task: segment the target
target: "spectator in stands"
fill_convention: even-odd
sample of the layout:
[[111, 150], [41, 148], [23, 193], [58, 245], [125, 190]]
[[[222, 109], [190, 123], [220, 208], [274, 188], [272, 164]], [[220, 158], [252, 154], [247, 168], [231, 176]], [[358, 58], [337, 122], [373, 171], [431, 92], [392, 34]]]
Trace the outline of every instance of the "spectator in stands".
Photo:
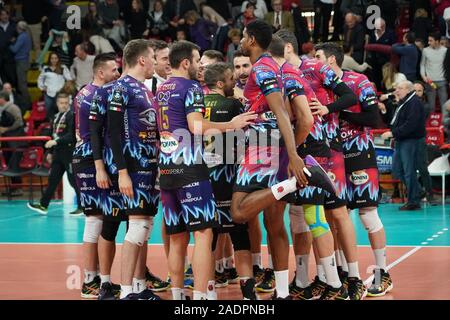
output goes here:
[[415, 33], [416, 37], [420, 39], [428, 39], [429, 35], [432, 33], [433, 29], [432, 21], [428, 14], [426, 10], [422, 8], [419, 8], [415, 13], [415, 15], [413, 23], [411, 27], [411, 31]]
[[50, 53], [48, 60], [47, 65], [43, 67], [39, 76], [37, 85], [40, 90], [43, 91], [44, 95], [46, 111], [47, 115], [47, 119], [51, 120], [56, 111], [55, 98], [57, 94], [64, 86], [65, 82], [72, 79], [70, 72], [66, 66], [61, 64], [59, 57], [56, 53]]
[[179, 41], [183, 40], [187, 40], [187, 38], [186, 31], [183, 29], [178, 29], [176, 32], [176, 40]]
[[386, 140], [393, 137], [395, 140], [395, 149], [393, 161], [393, 170], [394, 176], [402, 181], [407, 186], [408, 199], [407, 203], [400, 208], [401, 211], [414, 210], [420, 209], [420, 187], [417, 178], [416, 171], [418, 167], [418, 155], [420, 144], [424, 143], [426, 131], [425, 130], [425, 124], [424, 109], [421, 100], [415, 93], [413, 84], [408, 81], [404, 81], [398, 84], [395, 93], [398, 102], [398, 106], [391, 122], [391, 131], [383, 133], [382, 138]]
[[311, 59], [315, 58], [315, 53], [316, 53], [314, 44], [311, 42], [307, 42], [302, 45], [302, 50], [303, 54], [301, 58], [302, 59]]
[[[386, 24], [383, 18], [379, 18], [374, 21], [375, 30], [369, 33], [369, 44], [375, 44], [391, 46], [396, 42], [396, 38], [395, 33], [392, 29], [386, 28]], [[367, 62], [373, 67], [372, 71], [373, 75], [373, 80], [378, 88], [380, 87], [382, 79], [382, 71], [381, 73], [382, 66], [386, 64], [390, 60], [390, 56], [391, 55], [375, 51], [369, 51]]]
[[281, 29], [287, 29], [293, 33], [295, 27], [292, 14], [290, 12], [282, 10], [282, 0], [271, 0], [271, 4], [274, 11], [270, 12], [265, 15], [264, 20], [273, 27], [273, 31], [275, 32]]
[[201, 3], [200, 6], [200, 15], [205, 19], [210, 21], [214, 23], [218, 26], [227, 25], [227, 22], [224, 17], [215, 10], [210, 6], [205, 3]]
[[123, 23], [120, 16], [120, 10], [116, 0], [104, 0], [106, 1], [99, 4], [98, 11], [99, 16], [102, 22], [103, 32], [106, 38], [111, 39], [119, 48], [123, 48], [125, 44], [124, 41], [125, 32], [124, 28]]
[[75, 97], [78, 92], [75, 81], [71, 80], [67, 80], [69, 81], [66, 81], [63, 87], [58, 93], [63, 93], [67, 95], [68, 95], [70, 101], [70, 105], [73, 106], [73, 101]]
[[72, 59], [69, 53], [69, 37], [68, 33], [63, 31], [58, 31], [53, 29], [49, 31], [49, 37], [46, 41], [45, 46], [37, 60], [38, 65], [41, 66], [44, 62], [45, 56], [49, 51], [54, 52], [59, 56], [61, 63], [69, 68], [72, 63]]
[[87, 43], [83, 43], [75, 46], [75, 52], [76, 58], [75, 58], [70, 70], [73, 79], [75, 79], [77, 88], [79, 90], [84, 86], [90, 82], [91, 82], [93, 77], [93, 73], [92, 69], [95, 56], [87, 54]]
[[344, 36], [344, 44], [352, 48], [352, 56], [355, 60], [359, 64], [363, 63], [364, 55], [364, 51], [365, 33], [364, 28], [361, 23], [359, 23], [355, 14], [351, 13], [347, 13], [345, 17]]
[[48, 0], [50, 6], [48, 14], [48, 18], [50, 27], [50, 29], [63, 30], [65, 29], [63, 24], [62, 21], [62, 16], [65, 11], [66, 7], [66, 3], [65, 5], [66, 0]]
[[33, 44], [33, 48], [35, 53], [35, 59], [38, 57], [41, 50], [41, 42], [42, 26], [42, 22], [46, 19], [46, 15], [45, 10], [47, 2], [46, 0], [23, 0], [22, 9], [22, 14], [25, 21], [28, 25], [31, 35]]
[[162, 0], [156, 0], [153, 9], [150, 13], [150, 37], [156, 37], [163, 40], [168, 36], [167, 30], [168, 31], [169, 26], [167, 18], [163, 15], [163, 9], [164, 5]]
[[239, 29], [242, 32], [247, 25], [251, 22], [257, 19], [255, 12], [256, 7], [253, 3], [249, 2], [246, 4], [246, 8], [244, 12], [239, 15], [236, 19], [235, 27]]
[[155, 56], [155, 60], [156, 62], [155, 67], [154, 74], [152, 78], [145, 81], [144, 83], [150, 91], [154, 94], [159, 86], [166, 81], [171, 73], [171, 68], [169, 58], [169, 48], [167, 43], [161, 40], [150, 40], [151, 46], [154, 52]]
[[169, 33], [171, 38], [175, 38], [174, 37], [178, 29], [184, 29], [187, 33], [187, 29], [185, 26], [185, 21], [184, 16], [187, 12], [192, 10], [196, 11], [197, 9], [193, 1], [191, 0], [166, 0], [164, 8], [164, 15], [169, 23]]
[[103, 32], [101, 19], [98, 13], [97, 5], [97, 1], [89, 1], [88, 7], [88, 11], [85, 17], [83, 18], [82, 23], [82, 28], [86, 30], [89, 30], [91, 35], [103, 35]]
[[434, 11], [435, 16], [438, 20], [439, 24], [439, 29], [441, 34], [446, 34], [446, 25], [445, 21], [443, 17], [445, 9], [449, 7], [450, 7], [450, 0], [431, 0], [432, 7]]
[[190, 39], [199, 46], [202, 52], [211, 48], [212, 39], [215, 34], [217, 30], [217, 25], [211, 22], [200, 17], [200, 15], [195, 11], [191, 10], [185, 14], [185, 18], [186, 24], [190, 26]]
[[75, 120], [73, 112], [70, 109], [70, 99], [66, 94], [60, 93], [57, 97], [57, 102], [58, 112], [52, 122], [52, 140], [46, 142], [45, 147], [50, 150], [47, 156], [47, 160], [51, 163], [50, 174], [48, 181], [48, 186], [38, 204], [28, 203], [29, 208], [42, 214], [47, 214], [49, 204], [53, 196], [65, 173], [67, 172], [67, 176], [70, 183], [77, 193], [78, 205], [78, 209], [70, 214], [76, 214], [81, 213], [80, 209], [80, 199], [78, 191], [75, 186], [75, 182], [72, 170], [72, 154], [76, 143], [75, 134]]
[[11, 84], [12, 83], [5, 82], [4, 84], [3, 82], [2, 90], [8, 93], [9, 95], [9, 102], [16, 105], [21, 109], [23, 115], [26, 111], [26, 110], [23, 103], [22, 103], [20, 98]]
[[400, 82], [408, 80], [404, 74], [397, 72], [396, 66], [392, 63], [389, 62], [382, 66], [382, 85], [381, 87], [383, 91], [391, 92], [391, 91], [395, 90], [396, 87]]
[[[229, 21], [230, 23], [233, 19], [232, 20], [231, 9], [230, 11], [232, 4], [229, 0], [219, 0], [221, 1], [213, 0], [206, 0], [206, 4], [221, 15], [225, 21]], [[239, 4], [239, 9], [240, 11], [240, 6], [241, 4]], [[216, 22], [215, 23], [219, 25], [221, 25]], [[241, 1], [242, 4], [242, 0]]]
[[150, 18], [148, 14], [144, 9], [141, 0], [131, 0], [131, 9], [127, 20], [127, 24], [129, 28], [130, 36], [131, 39], [145, 38], [149, 36]]
[[344, 61], [343, 59], [342, 69], [345, 69], [355, 71], [360, 73], [364, 73], [371, 66], [366, 62], [362, 63], [364, 64], [358, 64], [354, 59], [353, 60], [351, 47], [350, 47], [346, 45], [343, 46], [344, 54]]
[[218, 50], [223, 52], [228, 36], [229, 26], [227, 21], [217, 12], [211, 7], [202, 2], [200, 5], [200, 12], [203, 18], [213, 23], [218, 27], [212, 41], [211, 49]]
[[422, 51], [422, 57], [420, 69], [422, 79], [427, 85], [427, 96], [429, 103], [433, 106], [433, 110], [435, 110], [436, 98], [436, 93], [438, 94], [441, 108], [447, 100], [448, 96], [447, 87], [447, 81], [445, 77], [444, 62], [447, 51], [447, 48], [440, 46], [440, 34], [436, 33], [429, 36], [428, 41], [429, 46]]
[[333, 4], [328, 0], [314, 0], [314, 23], [313, 42], [318, 43], [319, 41], [326, 42], [328, 41], [329, 31], [329, 26], [331, 15], [333, 8]]
[[31, 106], [31, 101], [30, 96], [28, 90], [28, 85], [27, 74], [30, 67], [30, 54], [32, 47], [32, 40], [30, 36], [27, 31], [28, 27], [26, 21], [20, 21], [17, 25], [17, 31], [18, 35], [14, 43], [10, 45], [9, 49], [14, 55], [16, 70], [17, 84], [17, 88], [24, 104], [26, 109], [29, 109]]
[[10, 21], [9, 12], [5, 9], [0, 9], [0, 76], [3, 82], [9, 82], [16, 86], [16, 74], [14, 56], [8, 48], [16, 32], [16, 26], [14, 22]]
[[416, 39], [414, 32], [407, 32], [403, 37], [403, 44], [394, 44], [392, 47], [392, 52], [400, 56], [400, 62], [399, 71], [404, 74], [409, 81], [413, 82], [417, 80], [418, 50], [415, 44]]
[[257, 18], [263, 20], [268, 11], [266, 4], [264, 0], [250, 0], [248, 1], [244, 1], [242, 4], [241, 9], [241, 13], [243, 13], [245, 12], [247, 8], [247, 4], [250, 3], [254, 5], [255, 6], [255, 10], [254, 13]]
[[243, 2], [243, 0], [230, 0], [231, 8], [231, 15], [233, 20], [235, 20], [241, 13], [241, 9]]
[[[24, 136], [24, 127], [22, 115], [20, 108], [9, 100], [10, 93], [4, 90], [0, 91], [0, 119], [4, 119], [4, 114], [8, 114], [11, 119], [8, 123], [0, 123], [0, 136], [7, 137], [15, 137]], [[21, 152], [6, 152], [5, 159], [8, 163], [8, 167], [13, 170], [20, 171], [19, 164], [21, 157]], [[8, 148], [16, 148], [23, 147], [23, 143], [19, 142], [8, 142], [4, 145]], [[10, 196], [21, 196], [23, 193], [20, 188], [13, 188], [10, 193]], [[11, 179], [11, 183], [22, 183], [22, 179], [19, 176]]]
[[432, 107], [428, 101], [425, 93], [426, 89], [425, 90], [426, 87], [424, 83], [420, 81], [416, 81], [415, 83], [414, 81], [414, 89], [416, 93], [416, 94], [421, 100], [424, 107], [424, 111], [425, 111], [424, 115], [426, 120], [428, 119], [432, 111]]
[[230, 43], [227, 50], [227, 62], [232, 63], [233, 61], [234, 53], [239, 49], [241, 38], [241, 33], [239, 29], [236, 28], [232, 29], [228, 32], [228, 37], [231, 42]]

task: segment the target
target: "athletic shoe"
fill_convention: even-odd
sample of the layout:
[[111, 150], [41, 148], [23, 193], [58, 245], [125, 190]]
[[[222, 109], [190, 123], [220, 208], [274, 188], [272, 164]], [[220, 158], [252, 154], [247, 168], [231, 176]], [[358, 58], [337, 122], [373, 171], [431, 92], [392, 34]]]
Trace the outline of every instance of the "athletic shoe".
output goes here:
[[190, 263], [189, 266], [185, 271], [185, 275], [184, 273], [185, 278], [193, 278], [193, 273], [192, 266]]
[[344, 284], [345, 283], [348, 276], [348, 272], [344, 271], [341, 266], [338, 266], [337, 269], [340, 281]]
[[336, 194], [336, 188], [333, 182], [330, 178], [327, 173], [313, 157], [309, 155], [307, 155], [304, 160], [306, 168], [304, 170], [307, 177], [308, 183], [309, 181], [309, 186], [314, 186], [322, 189], [332, 194]]
[[290, 284], [289, 289], [289, 293], [294, 299], [301, 300], [313, 300], [313, 296], [312, 291], [310, 286], [303, 288], [296, 286], [295, 277], [293, 283]]
[[189, 289], [194, 290], [194, 280], [190, 278], [186, 278], [185, 280], [184, 278], [184, 288], [188, 288]]
[[243, 280], [240, 280], [240, 284], [241, 290], [243, 296], [243, 300], [258, 300], [255, 289], [256, 281], [254, 278], [251, 278], [245, 281]]
[[220, 272], [215, 271], [215, 287], [218, 288], [222, 288], [228, 286], [228, 284], [229, 284], [225, 274], [225, 272], [220, 273]]
[[162, 300], [158, 295], [154, 294], [152, 290], [148, 289], [145, 289], [145, 290], [138, 294], [137, 295], [137, 300]]
[[340, 285], [342, 286], [339, 288], [334, 288], [328, 285], [319, 300], [350, 300], [350, 298], [347, 291], [344, 286]]
[[264, 276], [262, 280], [256, 287], [256, 291], [266, 293], [270, 293], [274, 292], [275, 288], [275, 279], [274, 270], [272, 269], [267, 268], [264, 272]]
[[33, 210], [43, 215], [46, 215], [48, 212], [48, 208], [41, 205], [42, 204], [37, 204], [29, 203], [27, 205], [29, 209]]
[[[114, 293], [112, 284], [110, 282], [106, 282], [102, 284], [100, 289], [99, 291], [98, 300], [116, 300], [116, 296]], [[120, 292], [119, 290], [119, 294], [120, 296]]]
[[147, 288], [155, 292], [159, 292], [164, 291], [170, 288], [170, 283], [162, 280], [158, 277], [151, 273], [147, 268], [145, 276]]
[[139, 300], [138, 298], [138, 294], [136, 293], [132, 293], [128, 294], [125, 298], [119, 299], [122, 300]]
[[272, 296], [271, 295], [271, 300], [293, 300], [293, 297], [290, 295], [286, 296], [288, 297], [282, 298], [277, 296], [277, 292], [275, 290]]
[[79, 216], [84, 214], [84, 212], [81, 208], [77, 208], [77, 209], [69, 213], [71, 217], [72, 216]]
[[317, 275], [314, 280], [310, 285], [312, 294], [313, 296], [313, 300], [319, 299], [322, 296], [326, 289], [327, 284], [326, 283], [321, 281]]
[[350, 299], [351, 300], [362, 300], [366, 297], [368, 292], [366, 287], [361, 279], [355, 278], [347, 278], [347, 288]]
[[[391, 278], [389, 274], [382, 269], [380, 269], [380, 272], [378, 277], [377, 274], [377, 269], [375, 272], [374, 270], [375, 276], [371, 286], [368, 290], [368, 292], [367, 296], [370, 297], [376, 297], [383, 296], [387, 293], [391, 291], [393, 288], [393, 283]], [[381, 279], [377, 278], [381, 277]]]
[[114, 294], [117, 299], [121, 298], [120, 297], [121, 287], [119, 284], [110, 283], [112, 284], [113, 295]]
[[257, 265], [253, 265], [253, 274], [257, 284], [259, 284], [262, 280], [264, 276], [264, 269], [261, 268]]
[[101, 281], [99, 276], [96, 276], [91, 282], [87, 283], [83, 283], [81, 293], [81, 298], [86, 299], [97, 299], [99, 295]]
[[231, 268], [229, 269], [225, 268], [224, 270], [226, 279], [227, 279], [229, 284], [235, 284], [239, 283], [239, 276], [237, 273], [236, 268]]

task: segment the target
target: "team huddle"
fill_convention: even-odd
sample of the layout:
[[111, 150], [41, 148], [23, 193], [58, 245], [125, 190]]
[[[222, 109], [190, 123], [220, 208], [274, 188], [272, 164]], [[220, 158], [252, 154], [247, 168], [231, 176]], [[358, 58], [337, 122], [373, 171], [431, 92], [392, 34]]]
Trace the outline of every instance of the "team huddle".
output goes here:
[[[189, 299], [184, 288], [193, 288], [193, 300], [217, 300], [216, 288], [239, 282], [243, 300], [257, 300], [259, 292], [273, 292], [272, 299], [329, 300], [360, 300], [368, 296], [382, 296], [394, 288], [386, 264], [386, 235], [377, 211], [379, 186], [374, 144], [370, 129], [377, 125], [377, 91], [364, 75], [342, 69], [343, 51], [337, 44], [327, 43], [316, 46], [316, 59], [302, 60], [298, 55], [297, 39], [291, 31], [281, 30], [272, 35], [272, 26], [258, 20], [245, 27], [240, 51], [235, 52], [233, 66], [223, 62], [220, 52], [207, 51], [201, 56], [199, 47], [191, 42], [179, 41], [168, 47], [160, 41], [131, 40], [124, 49], [122, 75], [118, 72], [115, 54], [100, 54], [94, 59], [94, 81], [82, 89], [75, 99], [77, 146], [74, 152], [73, 169], [86, 218], [83, 242], [85, 277], [81, 295], [85, 298], [140, 300], [160, 300], [154, 292], [170, 289], [174, 300]], [[369, 237], [376, 265], [372, 284], [367, 288], [359, 274], [355, 231], [348, 212], [357, 210]], [[167, 281], [163, 281], [152, 274], [146, 265], [148, 241], [159, 208], [163, 215], [162, 233], [169, 272]], [[110, 274], [114, 257], [117, 231], [122, 220], [127, 222], [127, 230], [122, 249], [120, 286], [112, 283]], [[289, 213], [296, 267], [294, 280], [289, 281], [289, 242], [283, 221], [286, 207]], [[154, 73], [157, 53], [165, 53], [171, 68], [170, 78], [158, 80]], [[258, 216], [263, 211], [269, 252], [269, 265], [264, 270], [261, 259], [261, 232]], [[318, 275], [310, 282], [308, 266], [312, 246]], [[190, 264], [187, 252], [191, 232], [195, 240]], [[153, 85], [144, 85], [150, 78]]]

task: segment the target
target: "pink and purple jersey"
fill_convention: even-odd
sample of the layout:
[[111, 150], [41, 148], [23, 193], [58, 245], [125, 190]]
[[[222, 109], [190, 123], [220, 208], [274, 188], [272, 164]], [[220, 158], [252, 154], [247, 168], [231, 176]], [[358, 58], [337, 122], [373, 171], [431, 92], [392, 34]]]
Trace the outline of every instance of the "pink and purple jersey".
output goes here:
[[282, 84], [280, 68], [270, 55], [266, 54], [263, 54], [252, 67], [248, 80], [244, 89], [244, 95], [246, 99], [245, 111], [253, 111], [260, 116], [251, 127], [257, 130], [262, 128], [265, 129], [269, 128], [276, 129], [278, 128], [277, 121], [267, 102], [265, 97], [274, 92], [282, 92], [283, 85]]

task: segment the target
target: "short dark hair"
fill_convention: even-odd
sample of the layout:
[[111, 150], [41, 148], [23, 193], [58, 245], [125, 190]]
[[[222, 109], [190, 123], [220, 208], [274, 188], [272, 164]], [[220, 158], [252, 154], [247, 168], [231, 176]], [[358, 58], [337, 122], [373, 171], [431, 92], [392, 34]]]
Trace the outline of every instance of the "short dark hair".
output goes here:
[[178, 41], [173, 44], [170, 49], [169, 58], [170, 63], [172, 68], [179, 68], [181, 63], [184, 59], [187, 59], [192, 62], [193, 55], [193, 51], [195, 50], [200, 51], [200, 47], [197, 45], [193, 43], [188, 41], [182, 40], [183, 41]]
[[3, 99], [7, 101], [8, 103], [10, 99], [10, 96], [8, 92], [4, 90], [0, 90], [0, 99]]
[[217, 62], [207, 66], [205, 69], [204, 75], [204, 79], [205, 83], [208, 87], [208, 88], [212, 89], [216, 88], [218, 80], [219, 81], [225, 81], [225, 72], [228, 70], [233, 71], [232, 67], [230, 64], [223, 62]]
[[239, 49], [240, 50], [235, 51], [233, 57], [233, 61], [234, 59], [234, 58], [247, 56], [243, 53], [243, 51]]
[[406, 41], [410, 44], [414, 44], [416, 40], [416, 36], [414, 32], [410, 31], [411, 32], [407, 32], [405, 36], [406, 36]]
[[319, 44], [315, 46], [315, 50], [317, 51], [319, 50], [323, 50], [326, 57], [335, 56], [336, 62], [339, 67], [341, 67], [343, 63], [344, 57], [344, 53], [342, 47], [335, 43], [330, 42], [326, 42], [326, 43]]
[[203, 52], [203, 56], [205, 56], [211, 59], [217, 60], [215, 61], [217, 62], [223, 62], [224, 60], [224, 56], [222, 52], [215, 50], [207, 50]]
[[441, 39], [441, 34], [438, 32], [433, 32], [435, 33], [431, 33], [430, 32], [429, 37], [431, 37], [436, 41], [440, 41]]
[[298, 54], [299, 52], [299, 48], [298, 41], [294, 33], [287, 29], [282, 29], [278, 31], [274, 34], [284, 41], [284, 44], [291, 44], [293, 48], [295, 53]]
[[150, 47], [155, 51], [156, 54], [156, 51], [163, 50], [170, 47], [168, 45], [165, 41], [157, 39], [153, 39], [149, 40], [149, 42]]
[[136, 39], [128, 42], [123, 51], [123, 53], [124, 59], [127, 65], [131, 68], [135, 66], [138, 62], [139, 57], [143, 55], [147, 52], [150, 47], [150, 44], [148, 40], [142, 39]]
[[94, 60], [93, 67], [94, 72], [96, 72], [98, 69], [99, 68], [103, 66], [109, 61], [115, 61], [117, 57], [116, 54], [111, 52], [112, 53], [103, 53], [96, 56]]
[[285, 43], [279, 36], [275, 35], [273, 35], [271, 43], [269, 47], [269, 51], [272, 55], [273, 57], [282, 58], [284, 57], [284, 53]]
[[254, 37], [256, 42], [263, 50], [267, 50], [272, 40], [272, 26], [265, 22], [266, 21], [258, 20], [258, 19], [251, 22], [246, 26], [246, 30], [249, 37]]
[[56, 100], [61, 99], [69, 99], [69, 95], [68, 94], [63, 92], [59, 92], [56, 96]]

